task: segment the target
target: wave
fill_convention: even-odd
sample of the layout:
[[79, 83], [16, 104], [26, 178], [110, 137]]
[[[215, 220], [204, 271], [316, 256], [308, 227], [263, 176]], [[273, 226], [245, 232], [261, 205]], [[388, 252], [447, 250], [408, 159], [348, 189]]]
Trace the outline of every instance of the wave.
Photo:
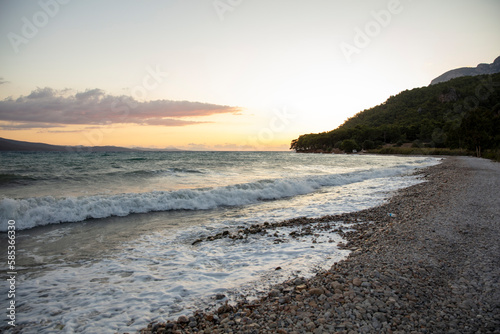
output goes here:
[[129, 193], [114, 195], [98, 195], [79, 197], [56, 198], [48, 196], [23, 199], [17, 199], [5, 198], [0, 201], [0, 216], [1, 220], [0, 231], [4, 233], [7, 229], [7, 220], [11, 219], [16, 220], [16, 229], [27, 229], [43, 225], [67, 222], [76, 222], [94, 218], [104, 218], [114, 216], [125, 216], [135, 213], [144, 213], [156, 211], [185, 210], [206, 210], [226, 206], [239, 206], [251, 204], [266, 200], [274, 200], [311, 193], [325, 186], [339, 186], [371, 179], [399, 175], [406, 169], [396, 168], [380, 170], [369, 170], [353, 173], [321, 175], [294, 178], [270, 179], [247, 183], [214, 188], [192, 189], [186, 189], [171, 191], [157, 191], [142, 193]]
[[119, 171], [108, 172], [102, 175], [105, 177], [130, 177], [128, 176], [137, 177], [152, 177], [164, 175], [168, 176], [173, 175], [181, 176], [183, 174], [205, 174], [205, 172], [197, 169], [179, 168], [172, 167], [172, 168], [154, 170], [143, 170], [125, 171], [127, 172]]
[[152, 159], [144, 157], [142, 157], [144, 158], [140, 157], [135, 157], [137, 158], [130, 158], [125, 160], [130, 161], [147, 161]]
[[16, 184], [19, 183], [25, 183], [36, 180], [35, 178], [27, 176], [15, 174], [0, 174], [0, 186], [3, 185], [12, 183]]
[[168, 171], [172, 173], [184, 173], [193, 174], [191, 173], [200, 174], [204, 174], [206, 173], [201, 170], [196, 169], [180, 168], [169, 168]]
[[[72, 181], [76, 182], [94, 179], [98, 182], [104, 179], [118, 179], [131, 177], [134, 178], [148, 178], [162, 176], [174, 176], [181, 177], [185, 175], [200, 174], [206, 174], [206, 172], [198, 169], [178, 168], [173, 167], [164, 169], [121, 171], [123, 170], [110, 171], [101, 173], [86, 173], [86, 172], [78, 174], [74, 173], [63, 176], [37, 173], [37, 175], [26, 176], [15, 174], [0, 174], [0, 186], [13, 184], [15, 185], [20, 184], [24, 185], [25, 184], [43, 181], [53, 182], [68, 181]], [[121, 167], [113, 167], [117, 169]]]

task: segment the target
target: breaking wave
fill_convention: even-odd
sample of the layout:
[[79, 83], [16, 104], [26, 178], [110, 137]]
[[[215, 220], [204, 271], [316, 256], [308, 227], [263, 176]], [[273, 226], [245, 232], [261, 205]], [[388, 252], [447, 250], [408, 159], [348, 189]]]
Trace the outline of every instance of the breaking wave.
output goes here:
[[20, 199], [5, 198], [0, 201], [0, 216], [1, 220], [0, 231], [5, 232], [7, 228], [7, 221], [11, 219], [16, 220], [16, 229], [27, 229], [43, 225], [70, 222], [77, 222], [93, 218], [104, 218], [114, 216], [125, 216], [135, 213], [145, 213], [155, 211], [184, 210], [203, 210], [214, 209], [218, 207], [247, 205], [266, 200], [274, 200], [311, 193], [323, 187], [332, 186], [339, 186], [363, 181], [369, 179], [389, 177], [399, 175], [411, 167], [402, 168], [381, 169], [341, 174], [319, 175], [291, 178], [269, 179], [252, 182], [212, 188], [186, 189], [170, 191], [156, 191], [141, 193], [128, 193], [113, 195], [94, 195], [90, 196], [57, 198], [49, 196]]

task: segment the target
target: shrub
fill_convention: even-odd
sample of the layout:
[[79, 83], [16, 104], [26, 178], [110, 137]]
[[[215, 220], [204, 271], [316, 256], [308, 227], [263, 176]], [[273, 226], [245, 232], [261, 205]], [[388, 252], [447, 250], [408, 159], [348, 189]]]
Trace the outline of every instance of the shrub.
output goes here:
[[351, 152], [354, 150], [358, 150], [359, 148], [359, 147], [356, 141], [352, 139], [347, 139], [342, 142], [341, 149], [345, 151], [346, 152]]
[[373, 141], [369, 140], [365, 140], [363, 143], [363, 149], [367, 150], [372, 149], [376, 148], [375, 147], [375, 143]]

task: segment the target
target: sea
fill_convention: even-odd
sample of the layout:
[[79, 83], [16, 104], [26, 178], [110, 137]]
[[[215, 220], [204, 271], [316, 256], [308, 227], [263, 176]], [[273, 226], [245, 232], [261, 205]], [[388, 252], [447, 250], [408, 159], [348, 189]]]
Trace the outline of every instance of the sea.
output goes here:
[[[383, 204], [398, 190], [423, 181], [413, 174], [416, 170], [439, 163], [440, 159], [431, 157], [388, 156], [357, 154], [301, 154], [293, 152], [127, 152], [113, 153], [91, 152], [0, 152], [0, 247], [3, 282], [0, 287], [1, 322], [0, 333], [120, 333], [137, 331], [152, 321], [164, 321], [190, 314], [197, 310], [210, 311], [226, 302], [233, 303], [244, 298], [251, 300], [265, 295], [274, 284], [290, 279], [312, 276], [347, 256], [349, 251], [336, 247], [343, 239], [334, 232], [290, 238], [294, 228], [283, 227], [270, 234], [253, 234], [244, 239], [216, 238], [212, 241], [194, 242], [200, 239], [266, 222], [272, 223], [298, 217], [317, 217], [361, 210]], [[15, 328], [12, 322], [12, 301], [15, 306]]]

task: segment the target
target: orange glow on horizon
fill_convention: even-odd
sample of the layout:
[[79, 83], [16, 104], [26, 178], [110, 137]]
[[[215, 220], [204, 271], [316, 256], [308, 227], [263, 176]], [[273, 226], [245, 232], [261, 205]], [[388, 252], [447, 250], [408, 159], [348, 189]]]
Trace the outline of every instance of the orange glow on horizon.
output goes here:
[[281, 134], [270, 136], [263, 135], [256, 130], [250, 131], [246, 128], [232, 124], [222, 124], [206, 123], [184, 127], [144, 126], [123, 124], [104, 127], [90, 127], [72, 126], [50, 129], [40, 128], [21, 130], [3, 130], [0, 136], [7, 139], [64, 146], [108, 146], [153, 148], [157, 149], [172, 148], [191, 150], [287, 150], [291, 139], [293, 135]]

